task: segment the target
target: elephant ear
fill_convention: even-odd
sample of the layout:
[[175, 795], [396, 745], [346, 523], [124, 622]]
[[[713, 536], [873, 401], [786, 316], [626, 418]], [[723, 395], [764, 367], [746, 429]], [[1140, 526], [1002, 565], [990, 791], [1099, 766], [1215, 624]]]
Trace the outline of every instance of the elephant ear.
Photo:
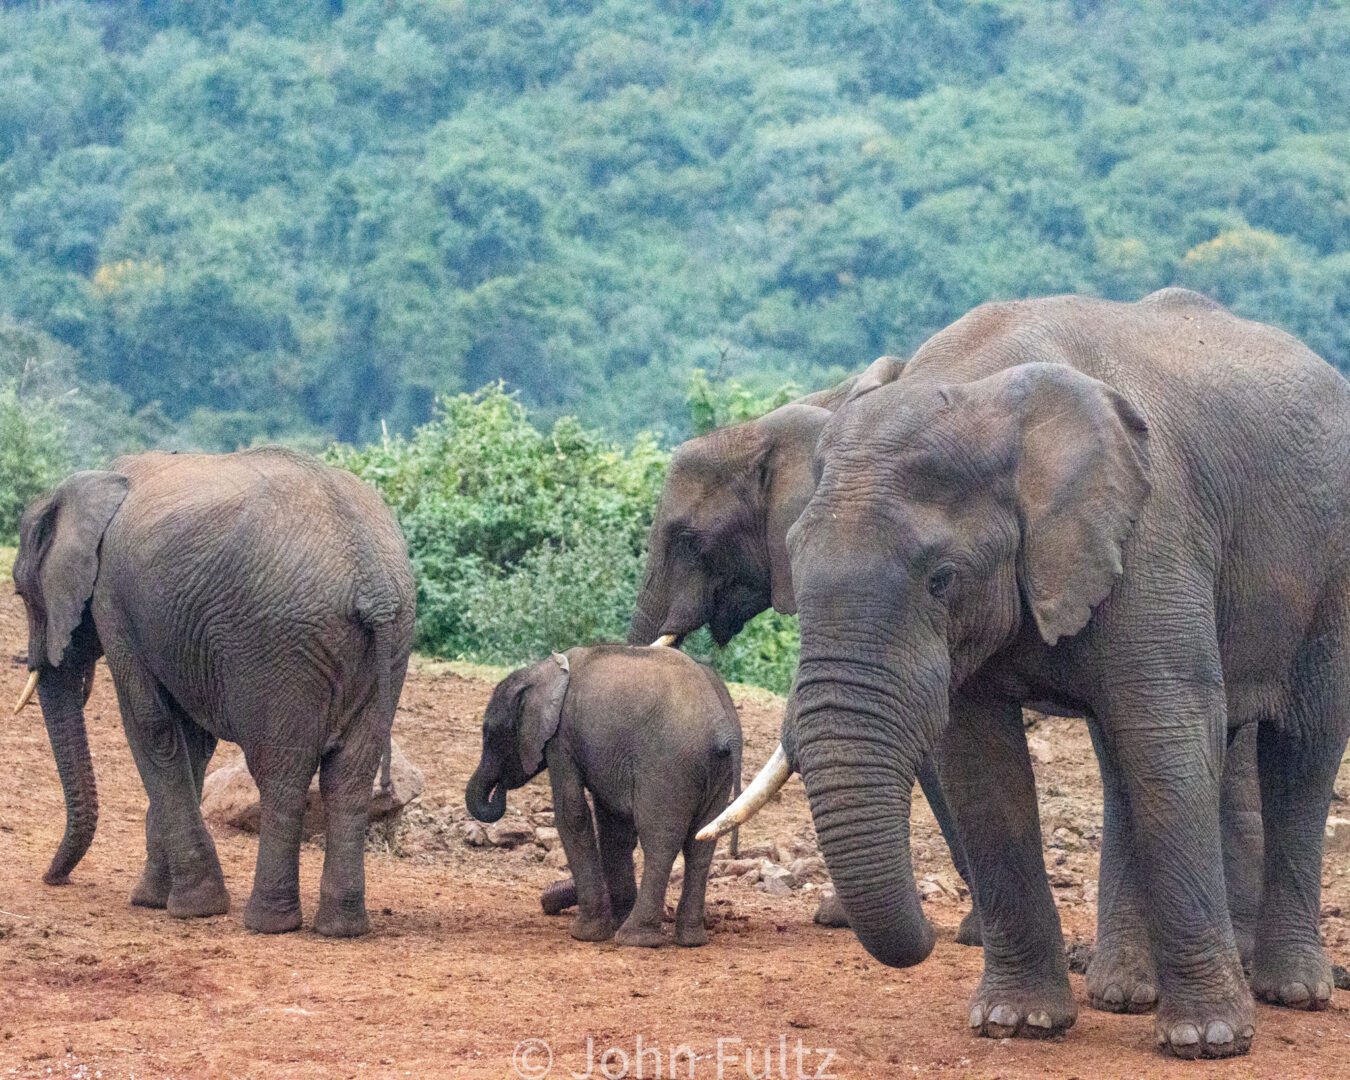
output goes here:
[[14, 564], [14, 580], [29, 609], [29, 667], [36, 668], [45, 662], [58, 667], [91, 597], [99, 568], [99, 549], [103, 534], [126, 496], [129, 480], [120, 474], [103, 471], [76, 472], [25, 510], [20, 529], [20, 548]]
[[519, 753], [522, 767], [526, 776], [533, 776], [542, 767], [546, 745], [556, 733], [560, 723], [562, 706], [570, 680], [570, 666], [567, 656], [554, 652], [550, 659], [534, 665], [529, 683], [522, 697], [519, 734]]
[[844, 403], [847, 404], [868, 393], [892, 382], [899, 376], [903, 369], [904, 361], [896, 356], [885, 355], [876, 359], [856, 378]]
[[787, 532], [807, 505], [814, 490], [812, 457], [820, 432], [832, 413], [823, 408], [799, 404], [783, 405], [760, 421], [766, 448], [760, 462], [760, 478], [770, 570], [771, 602], [774, 609], [782, 614], [794, 614], [797, 607], [791, 581], [791, 564], [786, 541]]
[[1134, 405], [1111, 387], [1072, 368], [1058, 364], [1029, 363], [982, 380], [1017, 426], [1021, 444], [1016, 464], [1016, 489], [1022, 537], [1018, 571], [1021, 588], [1043, 639], [1050, 644], [1081, 631], [1122, 572], [1122, 549], [1150, 491], [1147, 421]]

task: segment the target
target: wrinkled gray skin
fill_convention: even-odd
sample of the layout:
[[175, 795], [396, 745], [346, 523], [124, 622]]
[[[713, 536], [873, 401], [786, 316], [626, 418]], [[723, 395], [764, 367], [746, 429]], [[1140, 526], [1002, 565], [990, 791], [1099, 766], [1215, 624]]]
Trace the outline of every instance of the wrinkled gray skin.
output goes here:
[[[674, 857], [684, 853], [684, 877], [675, 922], [675, 942], [694, 947], [707, 942], [704, 918], [706, 883], [717, 841], [697, 841], [694, 834], [725, 806], [742, 753], [739, 721], [727, 691], [715, 673], [676, 650], [608, 645], [575, 649], [514, 672], [495, 688], [485, 713], [482, 758], [466, 789], [466, 809], [477, 819], [492, 823], [504, 814], [507, 794], [547, 768], [553, 795], [554, 818], [575, 882], [577, 908], [570, 935], [585, 942], [613, 939], [620, 945], [654, 947], [662, 944], [661, 919]], [[641, 887], [636, 886], [632, 851], [640, 840], [644, 857]], [[586, 792], [594, 802], [594, 826]]]
[[1265, 855], [1251, 982], [1261, 999], [1302, 1009], [1327, 1007], [1332, 975], [1318, 938], [1322, 831], [1350, 720], [1350, 385], [1289, 335], [1239, 319], [1197, 294], [1170, 289], [1132, 305], [1068, 297], [981, 307], [923, 345], [897, 381], [857, 400], [827, 423], [816, 450], [817, 490], [789, 535], [794, 589], [802, 619], [802, 657], [782, 739], [791, 764], [803, 775], [823, 853], [854, 930], [874, 957], [895, 967], [919, 963], [933, 947], [910, 872], [908, 801], [918, 766], [939, 742], [943, 787], [955, 807], [983, 921], [986, 971], [969, 1010], [972, 1029], [987, 1036], [1052, 1034], [1074, 1023], [1061, 931], [1044, 871], [1034, 784], [1019, 712], [1024, 704], [1096, 721], [1110, 813], [1102, 858], [1125, 861], [1117, 883], [1144, 917], [1159, 993], [1155, 1030], [1160, 1044], [1183, 1058], [1246, 1052], [1255, 1018], [1225, 899], [1218, 788], [1229, 733], [1256, 723]]
[[[649, 537], [647, 570], [629, 632], [630, 644], [649, 643], [665, 633], [681, 639], [706, 624], [719, 644], [727, 643], [749, 620], [771, 606], [784, 615], [796, 613], [785, 535], [814, 490], [810, 456], [826, 419], [849, 401], [894, 380], [904, 365], [897, 357], [881, 357], [859, 375], [746, 423], [724, 428], [682, 444], [674, 453]], [[951, 851], [956, 870], [969, 882], [963, 851], [932, 760], [920, 767], [919, 781]], [[979, 915], [973, 907], [958, 928], [958, 943], [980, 945]], [[841, 905], [824, 902], [816, 920], [835, 927], [848, 925]]]
[[29, 618], [28, 664], [39, 673], [38, 691], [67, 804], [67, 830], [44, 881], [63, 884], [92, 841], [97, 817], [96, 789], [82, 712], [98, 657], [107, 657], [130, 747], [148, 795], [147, 862], [131, 901], [181, 918], [224, 914], [230, 905], [216, 852], [198, 809], [204, 771], [219, 738], [239, 743], [261, 794], [262, 814], [256, 875], [243, 922], [255, 932], [283, 932], [301, 926], [297, 862], [306, 792], [317, 769], [327, 822], [325, 859], [314, 929], [329, 936], [366, 933], [363, 846], [371, 786], [385, 747], [411, 647], [415, 595], [403, 537], [377, 494], [350, 475], [284, 449], [263, 449], [228, 455], [147, 454], [117, 459], [106, 471], [77, 472], [25, 510], [13, 574]]

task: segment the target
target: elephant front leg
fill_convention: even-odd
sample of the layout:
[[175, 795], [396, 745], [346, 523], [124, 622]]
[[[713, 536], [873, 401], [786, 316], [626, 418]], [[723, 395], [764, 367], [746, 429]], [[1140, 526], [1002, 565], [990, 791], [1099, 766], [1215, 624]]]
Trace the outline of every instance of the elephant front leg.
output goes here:
[[1045, 872], [1034, 780], [1018, 705], [957, 694], [951, 699], [950, 722], [941, 743], [938, 759], [943, 788], [954, 810], [982, 922], [986, 971], [970, 1005], [969, 1024], [979, 1035], [1045, 1037], [1065, 1031], [1076, 1021], [1076, 1007], [1070, 990], [1062, 933]]
[[1198, 664], [1196, 678], [1176, 678], [1177, 659], [1172, 657], [1163, 672], [1151, 677], [1145, 664], [1130, 665], [1128, 680], [1103, 688], [1111, 709], [1100, 720], [1130, 806], [1135, 860], [1143, 896], [1160, 992], [1155, 1031], [1159, 1045], [1181, 1057], [1226, 1057], [1247, 1052], [1254, 1032], [1254, 1007], [1242, 971], [1229, 918], [1220, 844], [1219, 779], [1225, 729], [1223, 684], [1200, 674], [1218, 667]]
[[1097, 937], [1094, 951], [1085, 976], [1090, 1005], [1099, 1010], [1120, 1013], [1146, 1013], [1157, 1005], [1158, 991], [1145, 907], [1134, 857], [1130, 808], [1121, 780], [1120, 769], [1098, 723], [1090, 720], [1088, 725], [1103, 780], [1104, 808], [1102, 848], [1100, 857]]
[[573, 877], [578, 911], [570, 931], [572, 938], [584, 941], [606, 941], [614, 936], [616, 923], [612, 911], [609, 892], [602, 868], [591, 812], [581, 779], [569, 761], [549, 761], [549, 771], [554, 803], [554, 818]]
[[[167, 906], [172, 883], [166, 840], [160, 833], [160, 828], [152, 805], [146, 813], [146, 835], [147, 857], [141, 877], [131, 893], [130, 902], [135, 906], [162, 909]], [[199, 805], [207, 765], [217, 745], [216, 737], [180, 713], [178, 715], [194, 780]]]
[[[972, 899], [972, 906], [959, 925], [955, 938], [957, 944], [977, 947], [982, 945], [982, 929], [969, 869], [954, 817], [941, 786], [934, 754], [930, 754], [919, 767], [917, 779], [949, 850], [955, 870], [966, 884]], [[826, 925], [847, 925], [846, 916], [842, 923], [825, 922]], [[818, 911], [816, 922], [823, 922]]]
[[[164, 908], [175, 918], [205, 917], [227, 913], [230, 903], [215, 846], [201, 818], [199, 768], [196, 760], [205, 745], [153, 678], [132, 660], [109, 657], [128, 742], [149, 799], [147, 818], [147, 866], [132, 895], [133, 904]], [[204, 773], [205, 759], [200, 760], [200, 771]]]

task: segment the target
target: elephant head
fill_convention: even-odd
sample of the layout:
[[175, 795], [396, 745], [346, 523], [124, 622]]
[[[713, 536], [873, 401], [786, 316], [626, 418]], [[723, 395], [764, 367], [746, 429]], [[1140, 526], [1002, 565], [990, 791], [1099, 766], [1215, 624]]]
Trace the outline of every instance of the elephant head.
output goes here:
[[786, 544], [787, 531], [810, 498], [814, 485], [810, 455], [826, 420], [843, 405], [895, 379], [904, 366], [896, 357], [882, 356], [857, 376], [748, 422], [720, 429], [682, 444], [674, 453], [649, 537], [647, 569], [628, 636], [629, 644], [647, 644], [666, 635], [677, 641], [707, 623], [716, 642], [725, 645], [751, 618], [770, 607], [786, 615], [796, 611]]
[[570, 681], [570, 665], [567, 656], [555, 653], [551, 658], [513, 672], [494, 689], [485, 712], [483, 727], [483, 746], [480, 761], [466, 788], [466, 807], [472, 817], [491, 824], [500, 819], [505, 811], [507, 790], [519, 788], [544, 769], [546, 746], [558, 730], [563, 703]]
[[939, 386], [899, 381], [834, 417], [816, 447], [816, 493], [788, 537], [802, 632], [801, 659], [773, 772], [784, 777], [794, 766], [805, 782], [822, 851], [851, 924], [872, 956], [895, 967], [918, 963], [934, 941], [914, 887], [909, 851], [909, 806], [916, 771], [947, 724], [949, 694], [1002, 648], [1039, 637], [1048, 646], [1083, 629], [1122, 571], [1122, 547], [1149, 492], [1147, 426], [1132, 404], [1106, 385], [1065, 366], [1030, 362], [970, 383]]
[[97, 822], [97, 796], [83, 713], [101, 646], [88, 608], [100, 567], [100, 547], [103, 535], [125, 497], [129, 483], [124, 476], [108, 471], [77, 472], [26, 508], [20, 524], [20, 543], [13, 569], [15, 586], [25, 605], [28, 624], [28, 664], [31, 680], [19, 702], [22, 707], [36, 685], [65, 797], [68, 820], [64, 837], [43, 880], [51, 884], [64, 883], [91, 843]]
[[755, 421], [718, 430], [679, 446], [673, 457], [648, 540], [648, 565], [629, 633], [630, 644], [647, 644], [664, 634], [680, 639], [707, 623], [717, 643], [726, 644], [749, 620], [772, 605], [782, 613], [795, 613], [786, 543], [786, 531], [808, 500], [812, 491], [811, 451], [829, 413], [821, 408], [790, 403]]

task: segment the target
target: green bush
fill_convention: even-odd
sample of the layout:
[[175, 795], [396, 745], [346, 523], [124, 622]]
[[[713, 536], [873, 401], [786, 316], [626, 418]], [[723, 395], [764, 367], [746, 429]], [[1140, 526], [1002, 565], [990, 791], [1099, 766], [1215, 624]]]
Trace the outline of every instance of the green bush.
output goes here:
[[18, 526], [24, 507], [33, 499], [61, 478], [69, 466], [64, 427], [53, 411], [45, 404], [21, 400], [13, 385], [0, 387], [0, 543], [13, 544], [17, 542]]
[[440, 398], [435, 417], [407, 439], [395, 438], [359, 451], [335, 446], [328, 458], [377, 486], [401, 521], [419, 582], [418, 644], [424, 651], [451, 657], [508, 662], [597, 639], [622, 639], [636, 589], [646, 537], [668, 459], [649, 436], [639, 436], [629, 448], [619, 447], [570, 418], [559, 419], [547, 434], [533, 427], [520, 403], [497, 384], [474, 394]]

